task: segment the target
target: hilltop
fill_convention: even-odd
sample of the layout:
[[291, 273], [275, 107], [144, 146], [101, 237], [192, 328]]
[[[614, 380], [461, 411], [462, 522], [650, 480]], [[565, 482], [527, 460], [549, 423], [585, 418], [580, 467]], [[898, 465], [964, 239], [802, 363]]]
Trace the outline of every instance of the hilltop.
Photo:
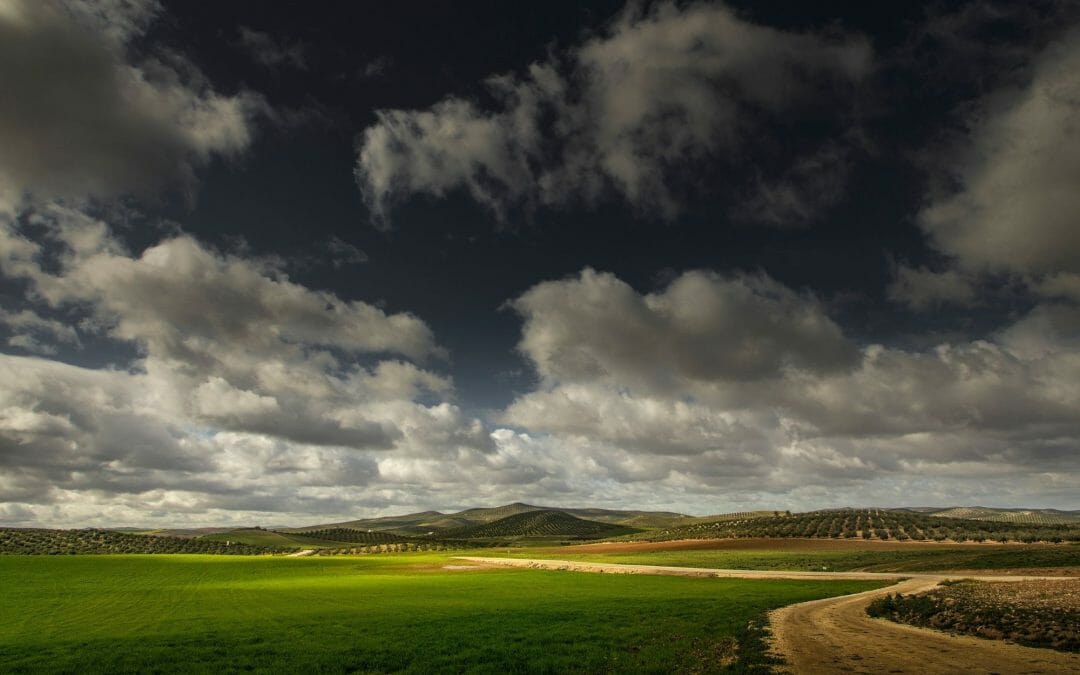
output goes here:
[[1080, 524], [1080, 511], [1066, 511], [1054, 509], [994, 508], [978, 506], [962, 506], [945, 508], [927, 507], [910, 507], [906, 509], [897, 509], [910, 511], [930, 516], [948, 518], [1012, 523], [1017, 524]]
[[579, 518], [562, 511], [547, 509], [543, 510], [524, 511], [486, 523], [449, 531], [448, 536], [464, 539], [541, 538], [595, 539], [636, 533], [640, 530], [620, 525]]

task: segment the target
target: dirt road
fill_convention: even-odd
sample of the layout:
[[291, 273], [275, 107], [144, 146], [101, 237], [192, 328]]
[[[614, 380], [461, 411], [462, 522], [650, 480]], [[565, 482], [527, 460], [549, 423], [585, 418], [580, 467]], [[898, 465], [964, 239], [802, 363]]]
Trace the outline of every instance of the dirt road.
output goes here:
[[[774, 651], [783, 657], [791, 673], [918, 673], [934, 674], [957, 673], [996, 673], [1007, 674], [1032, 673], [1080, 673], [1080, 655], [1026, 647], [1003, 642], [949, 634], [871, 618], [865, 614], [866, 605], [875, 597], [889, 593], [917, 593], [931, 589], [946, 577], [910, 579], [894, 586], [859, 594], [802, 603], [775, 610], [769, 614]], [[982, 580], [1003, 580], [1003, 577], [982, 577]]]
[[[889, 593], [915, 593], [930, 589], [944, 580], [958, 575], [912, 573], [908, 574], [858, 572], [799, 572], [736, 570], [594, 563], [556, 560], [462, 557], [466, 561], [491, 565], [601, 573], [643, 574], [760, 579], [855, 579], [906, 580], [891, 586], [858, 594], [801, 603], [770, 612], [770, 625], [773, 636], [773, 650], [787, 662], [787, 673], [860, 673], [998, 673], [1005, 675], [1028, 673], [1080, 673], [1080, 655], [1025, 647], [1013, 644], [964, 636], [956, 636], [868, 617], [865, 606], [875, 597]], [[1062, 577], [995, 575], [963, 576], [988, 581], [1016, 581]]]

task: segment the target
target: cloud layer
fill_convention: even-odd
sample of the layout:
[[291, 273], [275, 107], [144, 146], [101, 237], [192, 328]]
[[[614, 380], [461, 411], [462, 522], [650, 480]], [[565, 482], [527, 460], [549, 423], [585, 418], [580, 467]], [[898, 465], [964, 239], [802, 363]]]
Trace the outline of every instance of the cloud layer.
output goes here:
[[935, 247], [954, 258], [960, 266], [972, 271], [1011, 274], [1038, 278], [1080, 274], [1080, 195], [1075, 188], [1080, 179], [1080, 34], [1075, 29], [1050, 44], [1031, 64], [1029, 79], [1024, 85], [999, 91], [983, 100], [969, 123], [971, 135], [955, 169], [956, 190], [933, 201], [920, 215], [920, 222]]
[[4, 0], [0, 15], [0, 82], [5, 93], [0, 102], [0, 181], [31, 190], [41, 198], [103, 196], [132, 191], [148, 192], [167, 185], [187, 192], [193, 188], [195, 170], [215, 156], [233, 156], [247, 148], [252, 136], [250, 119], [262, 105], [258, 96], [245, 92], [227, 96], [215, 91], [199, 71], [179, 54], [162, 50], [138, 56], [131, 54], [130, 41], [142, 34], [159, 10], [155, 1], [95, 3], [24, 0]]
[[[162, 241], [136, 256], [126, 252], [104, 223], [91, 221], [82, 213], [56, 207], [23, 221], [47, 229], [42, 242], [25, 242], [36, 251], [4, 272], [27, 283], [44, 311], [74, 310], [82, 314], [79, 333], [88, 338], [117, 340], [133, 345], [138, 355], [123, 368], [96, 370], [25, 356], [0, 356], [4, 384], [0, 396], [0, 442], [5, 460], [0, 500], [54, 505], [65, 494], [182, 494], [190, 508], [259, 509], [257, 496], [283, 498], [272, 510], [284, 509], [295, 494], [326, 489], [339, 499], [347, 486], [361, 487], [379, 476], [376, 455], [386, 452], [427, 458], [489, 452], [492, 443], [477, 422], [467, 417], [450, 401], [451, 381], [412, 363], [443, 355], [426, 324], [409, 314], [389, 314], [371, 305], [300, 287], [260, 261], [215, 253], [185, 234]], [[28, 311], [3, 317], [10, 326], [54, 329], [56, 325]], [[239, 495], [237, 477], [259, 488], [248, 502]], [[320, 511], [318, 494], [306, 497]]]
[[817, 486], [835, 496], [856, 493], [870, 485], [911, 482], [930, 470], [961, 485], [994, 472], [1010, 473], [1028, 491], [1041, 480], [1077, 481], [1070, 442], [1080, 431], [1074, 412], [1080, 401], [1080, 390], [1074, 383], [1080, 364], [1074, 331], [1080, 313], [1073, 305], [1043, 304], [990, 340], [942, 343], [927, 351], [904, 351], [879, 345], [853, 346], [812, 297], [801, 296], [764, 277], [720, 277], [699, 272], [686, 273], [659, 292], [641, 295], [614, 277], [586, 270], [580, 277], [537, 285], [513, 304], [526, 320], [520, 347], [544, 378], [538, 390], [520, 396], [503, 414], [502, 422], [547, 438], [558, 447], [580, 447], [626, 482], [680, 478], [698, 489], [746, 490], [781, 493]]
[[[633, 4], [603, 33], [547, 61], [531, 64], [524, 75], [494, 75], [485, 83], [496, 105], [488, 108], [461, 97], [448, 97], [427, 110], [382, 110], [358, 141], [357, 180], [376, 224], [387, 226], [393, 204], [418, 193], [440, 197], [461, 189], [504, 221], [512, 209], [592, 203], [611, 192], [637, 208], [673, 218], [680, 210], [680, 186], [691, 176], [685, 171], [696, 163], [715, 160], [734, 168], [737, 183], [762, 168], [742, 166], [746, 146], [765, 148], [769, 142], [751, 137], [769, 135], [767, 124], [781, 114], [797, 113], [813, 120], [850, 114], [850, 92], [870, 71], [871, 51], [863, 39], [846, 36], [835, 38], [781, 31], [748, 22], [721, 4], [697, 4], [682, 9], [662, 3], [647, 11]], [[778, 224], [802, 224], [841, 192], [848, 164], [836, 139], [827, 138], [805, 157], [796, 157], [791, 172], [756, 178], [762, 194], [741, 207], [742, 214]]]
[[[301, 284], [276, 260], [220, 250], [179, 228], [131, 237], [108, 214], [117, 196], [197, 189], [199, 169], [250, 148], [263, 102], [255, 92], [222, 92], [183, 55], [141, 44], [164, 10], [154, 1], [0, 2], [0, 129], [0, 276], [13, 305], [0, 308], [0, 522], [44, 525], [290, 523], [347, 518], [360, 512], [522, 501], [710, 511], [859, 504], [1006, 502], [1069, 506], [1080, 480], [1074, 456], [1080, 432], [1080, 285], [1076, 138], [1080, 39], [1063, 34], [1034, 61], [1023, 84], [980, 100], [949, 189], [933, 195], [917, 221], [943, 259], [896, 265], [889, 297], [919, 311], [984, 302], [980, 274], [1014, 277], [1031, 293], [998, 328], [917, 348], [859, 342], [822, 297], [760, 273], [691, 269], [652, 289], [636, 288], [615, 274], [588, 268], [565, 278], [540, 278], [503, 305], [522, 319], [518, 350], [536, 376], [503, 410], [479, 412], [460, 399], [452, 378], [453, 357], [420, 315], [374, 303], [378, 290], [358, 285], [334, 291]], [[743, 196], [726, 215], [781, 226], [811, 222], [844, 191], [857, 146], [852, 93], [872, 72], [867, 40], [850, 34], [783, 31], [756, 24], [720, 4], [634, 4], [604, 30], [517, 73], [488, 79], [485, 103], [452, 95], [422, 110], [381, 110], [359, 139], [355, 173], [369, 210], [382, 227], [403, 199], [463, 191], [504, 221], [535, 208], [589, 205], [614, 197], [635, 211], [674, 218], [688, 191], [720, 189]], [[241, 40], [263, 65], [303, 67], [303, 53], [250, 29]], [[366, 262], [365, 252], [337, 235], [326, 240], [327, 274]], [[815, 128], [797, 148], [782, 147], [783, 127], [794, 119]], [[702, 185], [697, 175], [721, 175], [731, 186]]]

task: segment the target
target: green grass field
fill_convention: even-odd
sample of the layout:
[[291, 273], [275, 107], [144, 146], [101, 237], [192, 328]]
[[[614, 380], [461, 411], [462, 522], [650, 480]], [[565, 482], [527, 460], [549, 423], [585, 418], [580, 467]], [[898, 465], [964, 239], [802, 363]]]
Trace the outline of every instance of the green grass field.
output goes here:
[[0, 661], [5, 672], [345, 672], [634, 672], [717, 671], [736, 650], [742, 659], [728, 669], [743, 670], [761, 662], [760, 644], [746, 627], [771, 607], [875, 587], [865, 582], [757, 581], [587, 574], [508, 569], [452, 571], [442, 567], [454, 562], [441, 553], [345, 558], [303, 558], [175, 555], [31, 557], [0, 557]]
[[912, 547], [906, 550], [829, 550], [795, 551], [773, 550], [683, 550], [624, 553], [574, 553], [566, 550], [542, 552], [514, 551], [514, 557], [544, 557], [593, 562], [661, 565], [668, 566], [762, 570], [837, 571], [917, 572], [957, 569], [981, 570], [1080, 567], [1080, 545], [1059, 545], [1055, 546], [975, 547]]

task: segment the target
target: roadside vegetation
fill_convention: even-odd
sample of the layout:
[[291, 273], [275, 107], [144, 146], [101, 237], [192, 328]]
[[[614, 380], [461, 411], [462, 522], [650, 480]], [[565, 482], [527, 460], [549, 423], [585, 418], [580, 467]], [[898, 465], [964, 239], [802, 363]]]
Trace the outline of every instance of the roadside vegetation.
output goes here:
[[255, 555], [287, 552], [294, 549], [278, 546], [256, 545], [226, 538], [189, 538], [134, 534], [96, 529], [62, 530], [13, 528], [0, 530], [0, 555], [65, 555], [88, 554], [184, 554]]
[[8, 672], [238, 672], [254, 670], [280, 672], [766, 672], [768, 659], [759, 640], [765, 611], [787, 604], [881, 587], [869, 582], [698, 579], [646, 576], [590, 575], [530, 570], [468, 568], [446, 554], [417, 553], [354, 558], [195, 556], [0, 557], [0, 616], [18, 620], [0, 620], [0, 661]]
[[944, 584], [927, 593], [910, 595], [894, 594], [877, 599], [868, 606], [867, 614], [909, 624], [991, 639], [1004, 639], [1028, 646], [1043, 647], [1080, 653], [1080, 599], [1075, 582], [1043, 580], [1015, 582], [983, 582], [965, 580]]

